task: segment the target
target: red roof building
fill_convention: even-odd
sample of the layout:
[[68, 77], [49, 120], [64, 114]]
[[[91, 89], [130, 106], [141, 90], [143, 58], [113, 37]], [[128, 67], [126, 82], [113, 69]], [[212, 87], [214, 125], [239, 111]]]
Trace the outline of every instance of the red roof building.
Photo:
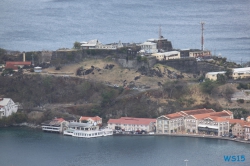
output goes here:
[[29, 61], [24, 61], [26, 62], [20, 61], [7, 61], [5, 67], [5, 69], [9, 69], [18, 70], [18, 67], [22, 68], [22, 67], [26, 65], [29, 66], [31, 65], [31, 62]]
[[122, 117], [119, 119], [109, 119], [108, 124], [108, 128], [115, 130], [120, 129], [126, 131], [143, 131], [143, 130], [148, 132], [153, 131], [154, 131], [156, 119], [146, 118], [140, 118], [126, 117]]

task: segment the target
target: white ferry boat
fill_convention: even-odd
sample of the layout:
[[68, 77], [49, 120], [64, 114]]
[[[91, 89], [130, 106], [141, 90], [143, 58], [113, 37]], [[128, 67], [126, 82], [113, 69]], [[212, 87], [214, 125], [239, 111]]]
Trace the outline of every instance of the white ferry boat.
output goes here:
[[67, 135], [75, 137], [86, 138], [93, 138], [97, 137], [108, 136], [113, 135], [113, 131], [110, 129], [99, 129], [99, 127], [95, 125], [87, 123], [84, 123], [72, 122], [70, 123], [69, 124], [69, 128], [62, 133], [65, 135]]

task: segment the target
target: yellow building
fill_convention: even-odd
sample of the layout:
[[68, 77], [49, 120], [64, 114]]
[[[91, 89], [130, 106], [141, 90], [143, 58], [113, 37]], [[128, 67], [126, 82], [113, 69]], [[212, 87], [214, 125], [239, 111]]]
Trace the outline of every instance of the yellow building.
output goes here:
[[205, 76], [205, 78], [215, 81], [217, 80], [217, 75], [220, 74], [225, 75], [226, 72], [225, 71], [221, 71], [219, 72], [208, 72]]

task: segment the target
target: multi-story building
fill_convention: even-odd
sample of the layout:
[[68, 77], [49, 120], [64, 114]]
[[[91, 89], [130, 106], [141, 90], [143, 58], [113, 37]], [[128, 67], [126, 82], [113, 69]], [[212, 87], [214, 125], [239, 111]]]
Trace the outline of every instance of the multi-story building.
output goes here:
[[208, 134], [212, 133], [217, 135], [221, 135], [225, 134], [229, 132], [229, 124], [227, 118], [230, 119], [234, 118], [233, 117], [233, 113], [232, 112], [227, 110], [223, 110], [222, 112], [216, 112], [212, 109], [196, 109], [198, 110], [194, 110], [182, 111], [166, 115], [163, 115], [157, 118], [156, 128], [157, 133], [162, 134], [168, 134], [180, 132], [203, 133], [203, 132]]
[[18, 106], [14, 103], [12, 99], [8, 98], [0, 98], [0, 120], [3, 117], [7, 117], [11, 115], [12, 113], [16, 113], [18, 109]]
[[[213, 132], [214, 134], [218, 135], [218, 134], [222, 135], [229, 132], [228, 124], [228, 123], [223, 124], [225, 123], [223, 122], [227, 122], [229, 121], [225, 118], [232, 119], [233, 117], [233, 112], [224, 110], [220, 112], [216, 112], [206, 113], [200, 114], [190, 115], [185, 118], [185, 132], [192, 133], [200, 133], [204, 132], [208, 134]], [[222, 125], [222, 128], [220, 130], [221, 125]], [[220, 123], [221, 121], [223, 123], [221, 124]], [[205, 124], [205, 129], [204, 127]]]
[[250, 124], [246, 125], [244, 125], [244, 129], [245, 137], [246, 140], [250, 140]]
[[156, 132], [160, 134], [169, 134], [178, 132], [186, 130], [185, 129], [185, 118], [190, 115], [200, 114], [205, 113], [210, 113], [215, 112], [214, 110], [210, 109], [196, 109], [198, 110], [194, 110], [182, 111], [170, 114], [164, 115], [161, 116], [157, 118], [156, 127], [157, 128]]
[[245, 135], [245, 131], [244, 126], [246, 125], [250, 125], [250, 123], [245, 121], [242, 119], [229, 119], [230, 126], [231, 132], [232, 130], [232, 135], [234, 135], [238, 137], [244, 137]]
[[108, 124], [108, 128], [115, 130], [120, 129], [126, 131], [144, 131], [148, 132], [155, 131], [155, 125], [156, 119], [146, 118], [140, 118], [126, 117], [122, 117], [119, 119], [109, 119]]

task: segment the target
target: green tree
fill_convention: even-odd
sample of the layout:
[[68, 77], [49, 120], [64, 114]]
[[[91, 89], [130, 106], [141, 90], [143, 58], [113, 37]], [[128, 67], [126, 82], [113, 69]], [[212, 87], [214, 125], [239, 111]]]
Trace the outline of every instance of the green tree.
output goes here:
[[76, 49], [80, 49], [81, 47], [81, 43], [76, 41], [74, 44], [73, 48]]
[[201, 89], [204, 93], [211, 94], [211, 93], [216, 86], [216, 82], [213, 81], [209, 79], [205, 79], [205, 83], [204, 81], [201, 85]]
[[227, 69], [225, 74], [228, 79], [232, 78], [233, 70], [231, 69]]
[[226, 76], [222, 74], [218, 74], [217, 77], [217, 83], [221, 84], [225, 84], [227, 79], [226, 80]]

